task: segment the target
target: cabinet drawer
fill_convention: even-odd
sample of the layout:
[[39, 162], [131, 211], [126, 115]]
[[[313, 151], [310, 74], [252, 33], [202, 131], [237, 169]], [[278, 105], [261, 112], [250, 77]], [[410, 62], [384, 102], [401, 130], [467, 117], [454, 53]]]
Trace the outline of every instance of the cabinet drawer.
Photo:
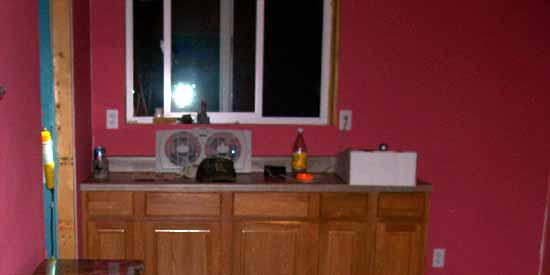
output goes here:
[[342, 193], [323, 193], [321, 197], [321, 216], [324, 218], [359, 218], [367, 216], [368, 202], [368, 194]]
[[153, 216], [220, 216], [220, 194], [216, 193], [146, 193], [146, 215]]
[[382, 193], [379, 195], [378, 206], [378, 217], [394, 218], [421, 218], [424, 216], [425, 202], [425, 195], [422, 193]]
[[102, 216], [129, 216], [133, 215], [133, 197], [131, 192], [93, 192], [87, 193], [87, 207], [89, 216], [93, 217]]
[[235, 216], [252, 217], [308, 217], [310, 213], [310, 195], [302, 193], [236, 193], [234, 196], [234, 210], [233, 212]]

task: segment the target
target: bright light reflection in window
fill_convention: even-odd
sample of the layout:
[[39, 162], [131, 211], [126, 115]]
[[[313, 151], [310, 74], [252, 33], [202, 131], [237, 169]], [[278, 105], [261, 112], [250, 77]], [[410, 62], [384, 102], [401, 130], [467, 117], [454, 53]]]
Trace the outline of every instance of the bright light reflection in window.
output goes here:
[[172, 94], [172, 98], [178, 108], [184, 108], [191, 105], [193, 103], [193, 99], [195, 95], [195, 89], [196, 85], [195, 84], [183, 83], [181, 82], [177, 84], [174, 87]]

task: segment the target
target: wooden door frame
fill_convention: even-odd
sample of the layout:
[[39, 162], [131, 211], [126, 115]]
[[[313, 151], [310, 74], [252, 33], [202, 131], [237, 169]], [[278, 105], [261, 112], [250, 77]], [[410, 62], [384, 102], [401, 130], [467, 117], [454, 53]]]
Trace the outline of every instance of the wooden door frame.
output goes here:
[[72, 35], [72, 0], [50, 0], [51, 10], [51, 29], [54, 75], [55, 125], [57, 136], [57, 154], [58, 158], [57, 171], [58, 184], [56, 189], [57, 193], [58, 216], [57, 231], [58, 254], [59, 258], [72, 259], [77, 258], [77, 244], [76, 199], [75, 164], [74, 116], [74, 98], [73, 85], [74, 81], [73, 70]]

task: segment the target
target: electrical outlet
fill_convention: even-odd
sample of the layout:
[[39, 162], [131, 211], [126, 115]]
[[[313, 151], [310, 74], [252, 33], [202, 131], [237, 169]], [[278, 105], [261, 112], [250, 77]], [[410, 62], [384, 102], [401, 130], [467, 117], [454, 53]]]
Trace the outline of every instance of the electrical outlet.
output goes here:
[[342, 131], [350, 131], [352, 128], [352, 111], [350, 110], [340, 110], [339, 119], [339, 130]]
[[445, 256], [446, 250], [442, 248], [437, 248], [433, 250], [433, 256], [432, 267], [435, 268], [443, 268], [445, 264]]
[[118, 110], [116, 109], [109, 109], [107, 110], [106, 111], [106, 128], [109, 129], [118, 129]]

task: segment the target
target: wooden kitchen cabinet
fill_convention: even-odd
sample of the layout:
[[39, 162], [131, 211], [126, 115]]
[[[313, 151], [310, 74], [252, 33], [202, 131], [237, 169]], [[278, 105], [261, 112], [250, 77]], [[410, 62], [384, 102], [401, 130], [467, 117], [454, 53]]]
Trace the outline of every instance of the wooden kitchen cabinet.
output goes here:
[[317, 255], [317, 251], [318, 225], [306, 222], [290, 221], [273, 221], [263, 222], [254, 221], [250, 222], [240, 222], [236, 224], [233, 242], [234, 246], [233, 265], [233, 275], [316, 275]]
[[[239, 190], [205, 192], [202, 184], [200, 192], [129, 190], [125, 189], [117, 192], [96, 189], [102, 185], [94, 185], [95, 190], [82, 192], [83, 246], [81, 257], [100, 259], [135, 259], [144, 261], [146, 275], [376, 275], [423, 275], [423, 270], [429, 191], [389, 192], [390, 188], [379, 191], [350, 192], [346, 190], [335, 192], [319, 191], [313, 192], [295, 191], [281, 192]], [[338, 190], [350, 187], [338, 186]], [[287, 186], [276, 185], [279, 189]]]
[[319, 275], [361, 275], [368, 274], [368, 251], [369, 247], [368, 238], [368, 224], [365, 222], [352, 222], [346, 221], [344, 222], [333, 221], [324, 223], [321, 227], [320, 252], [319, 264], [320, 270]]
[[423, 274], [425, 233], [426, 215], [428, 207], [427, 194], [421, 193], [380, 193], [378, 197], [375, 234], [374, 262], [372, 265], [373, 275], [419, 275]]
[[388, 221], [377, 223], [376, 230], [376, 239], [374, 267], [373, 275], [421, 275], [422, 271], [424, 250], [423, 231], [423, 226], [417, 222]]
[[111, 260], [132, 259], [133, 257], [133, 247], [134, 239], [132, 223], [124, 221], [91, 221], [87, 222], [88, 226], [87, 235], [87, 257], [93, 259]]
[[220, 226], [218, 222], [150, 222], [145, 224], [145, 264], [146, 274], [151, 275], [179, 275], [183, 274], [198, 275], [219, 275], [221, 260], [220, 247], [221, 243]]

